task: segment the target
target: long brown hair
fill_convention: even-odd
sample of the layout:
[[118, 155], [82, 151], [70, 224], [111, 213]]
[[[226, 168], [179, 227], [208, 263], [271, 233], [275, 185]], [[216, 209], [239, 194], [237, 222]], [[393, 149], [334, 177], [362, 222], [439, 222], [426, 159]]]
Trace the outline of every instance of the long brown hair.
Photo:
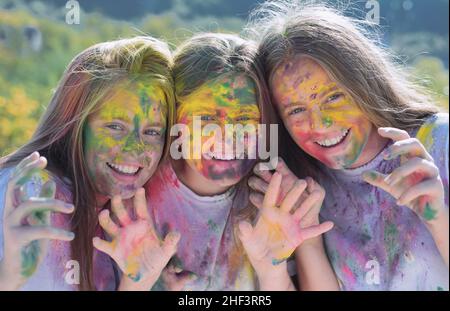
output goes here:
[[[114, 88], [119, 82], [131, 82], [135, 79], [143, 79], [154, 82], [165, 94], [165, 104], [168, 109], [168, 129], [174, 123], [174, 107], [173, 84], [171, 72], [172, 60], [170, 51], [165, 43], [149, 37], [137, 37], [129, 39], [125, 39], [97, 44], [85, 50], [74, 58], [63, 75], [54, 94], [31, 139], [15, 152], [1, 159], [0, 167], [14, 166], [31, 153], [37, 151], [48, 159], [48, 170], [56, 175], [68, 178], [71, 182], [71, 188], [75, 210], [71, 223], [75, 238], [71, 243], [71, 255], [80, 265], [80, 290], [95, 290], [93, 279], [93, 247], [92, 242], [98, 223], [96, 205], [95, 185], [89, 176], [84, 158], [84, 149], [83, 129], [89, 116], [100, 108], [102, 103], [111, 95]], [[169, 150], [167, 141], [171, 137], [166, 133], [165, 156]]]
[[[265, 2], [251, 13], [245, 34], [259, 42], [258, 54], [269, 86], [274, 72], [283, 62], [296, 55], [307, 55], [321, 64], [335, 81], [339, 83], [352, 97], [357, 105], [376, 127], [393, 127], [408, 130], [418, 127], [430, 116], [440, 111], [427, 93], [398, 61], [384, 48], [374, 32], [369, 30], [367, 23], [344, 15], [342, 12], [327, 5], [325, 1], [298, 1], [277, 0]], [[295, 159], [299, 155], [298, 148], [292, 139], [285, 137], [282, 148], [286, 156]], [[289, 135], [283, 128], [282, 135]], [[302, 159], [311, 157], [302, 154]], [[297, 166], [302, 164], [297, 162]]]

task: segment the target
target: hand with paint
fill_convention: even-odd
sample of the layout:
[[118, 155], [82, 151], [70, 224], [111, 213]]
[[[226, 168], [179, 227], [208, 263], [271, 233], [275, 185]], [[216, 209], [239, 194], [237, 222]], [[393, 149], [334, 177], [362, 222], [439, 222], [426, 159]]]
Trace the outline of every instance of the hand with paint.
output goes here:
[[[319, 224], [319, 214], [323, 200], [325, 196], [325, 191], [312, 177], [305, 177], [306, 188], [294, 206], [294, 210], [298, 208], [306, 199], [311, 200], [315, 200], [318, 204], [313, 205], [309, 211], [300, 219], [300, 227], [305, 228]], [[250, 196], [250, 200], [256, 207], [261, 208], [262, 206], [263, 200], [273, 175], [269, 170], [264, 170], [263, 167], [266, 163], [260, 163], [254, 167], [253, 171], [255, 175], [249, 178], [248, 184], [252, 190]], [[290, 170], [282, 159], [278, 157], [278, 163], [275, 171], [282, 175], [282, 181], [280, 189], [280, 193], [277, 199], [277, 204], [279, 204], [286, 196], [288, 192], [299, 180], [295, 174]]]
[[6, 193], [3, 220], [4, 248], [4, 255], [0, 263], [0, 290], [15, 290], [21, 287], [35, 272], [40, 263], [45, 256], [48, 248], [48, 241], [52, 239], [64, 241], [71, 241], [74, 237], [74, 233], [52, 227], [50, 223], [50, 211], [68, 214], [73, 212], [75, 206], [55, 199], [56, 183], [51, 180], [44, 183], [38, 197], [27, 197], [24, 192], [24, 186], [37, 174], [41, 173], [47, 164], [46, 158], [40, 157], [39, 153], [35, 152], [23, 160], [17, 165], [8, 182]]
[[101, 226], [112, 239], [111, 243], [96, 237], [92, 240], [95, 248], [107, 254], [113, 258], [124, 274], [118, 290], [150, 290], [160, 276], [162, 271], [176, 251], [180, 235], [174, 232], [169, 232], [163, 241], [159, 238], [147, 209], [147, 205], [144, 188], [139, 188], [135, 195], [133, 201], [136, 219], [132, 220], [125, 208], [120, 196], [114, 196], [111, 201], [111, 206], [115, 216], [119, 220], [120, 226], [113, 221], [110, 216], [109, 210], [103, 210], [99, 215], [99, 221]]
[[[363, 177], [365, 181], [372, 185], [380, 188], [392, 195], [400, 206], [406, 206], [413, 210], [423, 221], [427, 226], [434, 237], [439, 248], [440, 243], [444, 245], [444, 251], [440, 248], [442, 254], [448, 266], [448, 238], [449, 218], [445, 202], [444, 186], [439, 174], [439, 170], [435, 164], [433, 159], [419, 140], [415, 138], [411, 138], [406, 131], [394, 128], [379, 128], [378, 132], [380, 136], [388, 138], [394, 141], [394, 144], [384, 151], [384, 159], [390, 160], [400, 157], [400, 166], [387, 175], [374, 171], [368, 171], [364, 173]], [[438, 237], [438, 242], [435, 237], [442, 235], [442, 231], [446, 236], [446, 243], [443, 238]]]
[[280, 194], [280, 189], [282, 182], [282, 175], [276, 171], [272, 177], [263, 200], [256, 225], [254, 227], [249, 223], [244, 221], [239, 224], [240, 234], [239, 236], [250, 260], [259, 278], [260, 286], [261, 290], [280, 290], [293, 289], [287, 271], [286, 259], [293, 253], [295, 249], [305, 241], [318, 236], [330, 230], [334, 225], [330, 222], [325, 222], [320, 224], [302, 228], [300, 224], [301, 219], [315, 206], [321, 203], [322, 198], [318, 196], [309, 196], [295, 211], [291, 212], [307, 186], [306, 182], [302, 180], [297, 180], [290, 190], [282, 200], [280, 205], [277, 207], [277, 200]]

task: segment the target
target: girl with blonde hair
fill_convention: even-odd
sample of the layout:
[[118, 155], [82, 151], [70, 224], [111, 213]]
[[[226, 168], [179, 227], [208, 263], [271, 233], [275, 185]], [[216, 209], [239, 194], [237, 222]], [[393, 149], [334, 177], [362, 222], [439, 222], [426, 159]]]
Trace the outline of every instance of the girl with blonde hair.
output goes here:
[[[171, 74], [172, 56], [166, 44], [150, 37], [138, 37], [97, 44], [85, 50], [75, 57], [66, 70], [31, 140], [13, 153], [1, 159], [0, 182], [0, 246], [0, 288], [30, 290], [102, 290], [150, 288], [176, 249], [179, 234], [170, 233], [163, 242], [155, 235], [146, 208], [145, 192], [141, 188], [154, 172], [167, 151], [168, 139], [167, 129], [172, 125], [174, 113], [173, 83]], [[108, 214], [111, 209], [120, 225], [113, 222]], [[114, 264], [102, 251], [114, 258]]]

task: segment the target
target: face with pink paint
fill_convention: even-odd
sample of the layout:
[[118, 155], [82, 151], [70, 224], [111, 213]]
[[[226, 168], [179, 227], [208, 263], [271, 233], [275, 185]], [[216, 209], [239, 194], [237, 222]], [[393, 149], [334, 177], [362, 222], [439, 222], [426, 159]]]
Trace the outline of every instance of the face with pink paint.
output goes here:
[[[200, 159], [192, 157], [185, 160], [186, 168], [194, 175], [199, 176], [199, 182], [203, 181], [221, 187], [228, 187], [236, 184], [250, 171], [256, 160], [248, 158], [247, 150], [251, 150], [257, 146], [248, 140], [248, 135], [257, 135], [257, 128], [260, 118], [260, 112], [257, 104], [255, 84], [252, 79], [243, 74], [229, 73], [206, 83], [200, 87], [196, 91], [182, 99], [178, 104], [177, 111], [177, 123], [188, 125], [191, 134], [190, 141], [191, 149], [195, 146], [194, 135], [201, 135], [200, 131], [194, 128], [194, 116], [201, 120], [202, 129], [208, 125], [216, 124], [221, 130], [221, 135], [202, 135], [201, 142], [201, 147], [221, 144], [222, 148], [221, 152], [210, 148], [211, 152], [202, 155]], [[236, 130], [233, 137], [224, 135], [226, 125], [238, 125], [242, 125], [245, 130]], [[234, 142], [239, 141], [240, 138], [244, 143], [245, 154], [238, 157]]]
[[147, 82], [135, 82], [117, 86], [114, 90], [114, 94], [106, 100], [93, 114], [89, 116], [83, 130], [85, 159], [89, 173], [95, 184], [99, 194], [109, 197], [120, 195], [125, 199], [132, 197], [137, 189], [143, 186], [153, 174], [162, 155], [165, 139], [167, 108], [163, 103], [164, 95], [160, 88]]
[[281, 64], [275, 71], [270, 82], [272, 92], [280, 116], [291, 136], [300, 148], [329, 167], [335, 169], [353, 168], [363, 165], [372, 159], [380, 151], [379, 147], [381, 138], [372, 123], [359, 108], [346, 90], [337, 83], [319, 63], [309, 56], [299, 55]]

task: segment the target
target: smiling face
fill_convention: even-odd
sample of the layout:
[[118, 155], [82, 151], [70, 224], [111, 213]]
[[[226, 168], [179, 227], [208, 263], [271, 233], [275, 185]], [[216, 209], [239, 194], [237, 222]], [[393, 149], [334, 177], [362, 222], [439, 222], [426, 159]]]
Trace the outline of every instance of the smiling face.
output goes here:
[[357, 167], [364, 164], [373, 158], [374, 154], [373, 146], [378, 145], [371, 143], [379, 139], [376, 129], [366, 116], [358, 107], [350, 95], [334, 81], [320, 64], [308, 56], [298, 55], [288, 62], [283, 63], [274, 73], [271, 79], [271, 87], [277, 108], [284, 123], [290, 134], [299, 147], [312, 156], [331, 168], [337, 169]]
[[[191, 134], [190, 141], [192, 147], [194, 143], [193, 136], [202, 134], [193, 132], [198, 130], [193, 128], [194, 117], [200, 117], [203, 127], [209, 124], [214, 124], [220, 126], [222, 139], [216, 135], [217, 140], [211, 139], [214, 135], [203, 137], [201, 143], [203, 147], [208, 140], [213, 142], [217, 145], [222, 143], [222, 152], [212, 152], [206, 155], [202, 155], [202, 159], [187, 159], [186, 162], [189, 169], [209, 181], [221, 187], [231, 186], [239, 182], [251, 169], [256, 160], [247, 158], [239, 160], [236, 154], [236, 149], [233, 145], [233, 139], [225, 136], [225, 125], [235, 125], [239, 124], [248, 129], [254, 127], [254, 131], [235, 130], [234, 141], [239, 141], [240, 137], [245, 144], [244, 151], [251, 150], [257, 146], [248, 139], [248, 135], [257, 135], [257, 128], [260, 118], [260, 114], [257, 102], [254, 82], [245, 75], [232, 73], [224, 75], [220, 78], [205, 84], [181, 101], [177, 109], [177, 123], [188, 125]], [[226, 150], [233, 150], [232, 154], [227, 154]]]
[[125, 199], [132, 197], [137, 189], [145, 184], [154, 172], [162, 155], [165, 139], [167, 110], [163, 103], [164, 93], [156, 86], [138, 82], [132, 84], [122, 85], [115, 88], [114, 95], [103, 104], [100, 109], [90, 116], [84, 128], [84, 143], [85, 159], [89, 173], [95, 184], [99, 194], [109, 197], [120, 195]]

